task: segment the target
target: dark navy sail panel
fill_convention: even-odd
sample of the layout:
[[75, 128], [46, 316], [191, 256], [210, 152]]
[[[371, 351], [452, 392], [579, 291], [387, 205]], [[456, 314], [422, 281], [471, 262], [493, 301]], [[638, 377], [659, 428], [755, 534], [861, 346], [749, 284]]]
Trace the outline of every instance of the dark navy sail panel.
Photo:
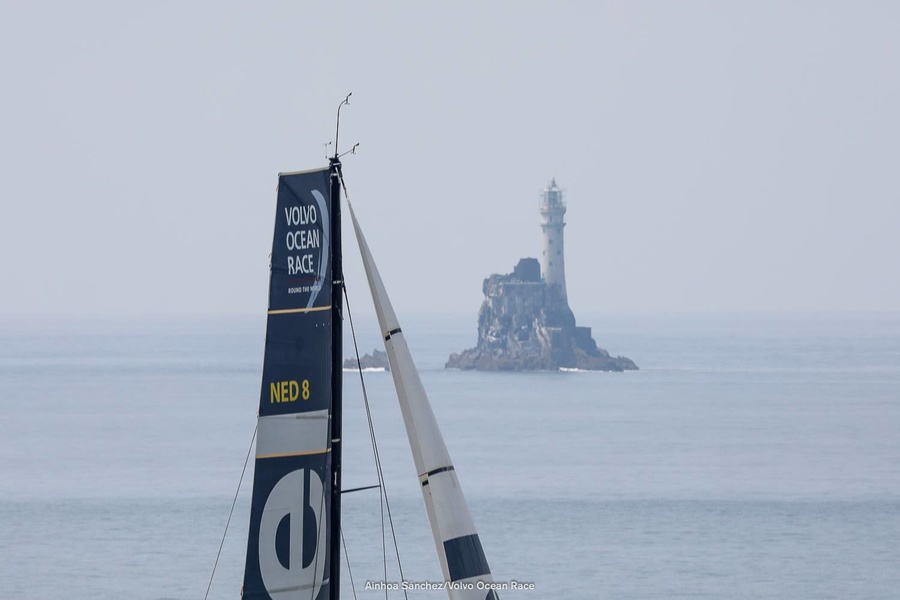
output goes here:
[[331, 310], [306, 313], [268, 315], [263, 375], [258, 416], [263, 416], [329, 409], [332, 397], [331, 388]]
[[272, 255], [267, 326], [260, 401], [250, 525], [244, 581], [244, 598], [260, 599], [303, 598], [322, 600], [329, 597], [331, 484], [332, 342], [332, 266], [330, 177], [328, 169], [279, 176]]
[[328, 483], [331, 463], [330, 453], [325, 455], [257, 459], [251, 510], [242, 598], [256, 600], [274, 600], [304, 598], [322, 600], [329, 598], [330, 546], [329, 524], [331, 491]]
[[270, 311], [329, 307], [331, 303], [331, 287], [323, 284], [330, 279], [332, 265], [331, 254], [333, 249], [330, 238], [331, 204], [328, 168], [322, 170], [292, 174], [279, 175], [278, 197], [272, 253], [269, 304]]
[[332, 246], [330, 238], [331, 204], [328, 169], [279, 176], [274, 235], [271, 257], [269, 304], [263, 383], [260, 400], [260, 416], [329, 408], [331, 396], [330, 382], [332, 278]]

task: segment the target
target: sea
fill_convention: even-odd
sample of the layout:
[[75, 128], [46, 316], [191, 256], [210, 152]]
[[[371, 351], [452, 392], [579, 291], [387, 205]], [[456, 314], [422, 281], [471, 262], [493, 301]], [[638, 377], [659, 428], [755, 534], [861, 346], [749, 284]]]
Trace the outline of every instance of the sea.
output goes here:
[[[900, 313], [665, 314], [578, 314], [602, 348], [634, 359], [641, 370], [623, 373], [575, 372], [487, 373], [443, 369], [448, 354], [475, 345], [475, 315], [399, 315], [498, 583], [532, 588], [500, 590], [504, 599], [896, 599], [900, 589]], [[243, 471], [253, 435], [260, 392], [265, 316], [108, 319], [0, 319], [0, 598], [190, 600], [239, 598], [245, 559], [252, 463]], [[447, 598], [443, 590], [403, 590], [401, 583], [440, 582], [441, 574], [389, 372], [362, 374], [385, 480], [386, 504], [377, 488], [349, 493], [344, 497], [342, 598]], [[372, 486], [378, 482], [359, 372], [345, 372], [344, 488]], [[380, 344], [373, 318], [364, 315], [353, 319], [360, 354]], [[347, 326], [343, 355], [353, 356], [353, 342]], [[401, 589], [384, 591], [385, 581]]]

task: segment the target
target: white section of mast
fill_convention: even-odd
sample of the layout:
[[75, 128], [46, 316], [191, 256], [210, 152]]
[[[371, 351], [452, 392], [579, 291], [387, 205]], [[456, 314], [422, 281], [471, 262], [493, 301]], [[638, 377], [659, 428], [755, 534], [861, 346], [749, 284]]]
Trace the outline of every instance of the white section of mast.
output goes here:
[[446, 581], [459, 582], [460, 586], [448, 585], [449, 600], [475, 600], [496, 599], [496, 594], [478, 586], [477, 582], [489, 583], [493, 580], [484, 557], [471, 515], [464, 498], [457, 476], [422, 383], [379, 273], [352, 207], [348, 201], [349, 209], [390, 364], [391, 371], [417, 471], [443, 574]]

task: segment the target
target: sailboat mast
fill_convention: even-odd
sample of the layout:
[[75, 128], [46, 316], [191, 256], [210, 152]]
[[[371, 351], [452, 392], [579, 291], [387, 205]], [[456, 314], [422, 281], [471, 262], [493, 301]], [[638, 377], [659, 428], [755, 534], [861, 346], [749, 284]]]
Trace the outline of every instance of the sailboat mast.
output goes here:
[[332, 469], [330, 525], [330, 576], [329, 594], [330, 600], [340, 600], [341, 506], [342, 416], [342, 337], [343, 281], [342, 262], [340, 182], [341, 168], [340, 158], [336, 154], [330, 161], [331, 208], [330, 235], [332, 242], [332, 338], [331, 377], [332, 399], [331, 430], [331, 449]]

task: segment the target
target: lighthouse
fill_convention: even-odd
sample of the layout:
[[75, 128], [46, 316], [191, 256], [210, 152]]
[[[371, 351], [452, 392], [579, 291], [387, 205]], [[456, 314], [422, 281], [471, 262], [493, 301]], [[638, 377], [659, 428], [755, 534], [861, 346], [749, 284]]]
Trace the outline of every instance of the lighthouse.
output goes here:
[[610, 355], [608, 351], [598, 347], [589, 327], [578, 326], [574, 314], [568, 304], [565, 278], [564, 235], [566, 205], [563, 192], [554, 179], [540, 192], [539, 211], [541, 216], [542, 250], [539, 260], [532, 257], [520, 259], [511, 273], [491, 275], [484, 280], [482, 287], [485, 298], [478, 315], [478, 339], [476, 347], [450, 355], [445, 367], [488, 371], [516, 371], [568, 369], [609, 371], [637, 370], [637, 365], [626, 357]]
[[564, 234], [566, 206], [563, 195], [554, 178], [542, 192], [539, 207], [541, 217], [542, 239], [541, 272], [543, 280], [549, 285], [558, 284], [561, 297], [567, 303], [565, 276], [564, 249]]

